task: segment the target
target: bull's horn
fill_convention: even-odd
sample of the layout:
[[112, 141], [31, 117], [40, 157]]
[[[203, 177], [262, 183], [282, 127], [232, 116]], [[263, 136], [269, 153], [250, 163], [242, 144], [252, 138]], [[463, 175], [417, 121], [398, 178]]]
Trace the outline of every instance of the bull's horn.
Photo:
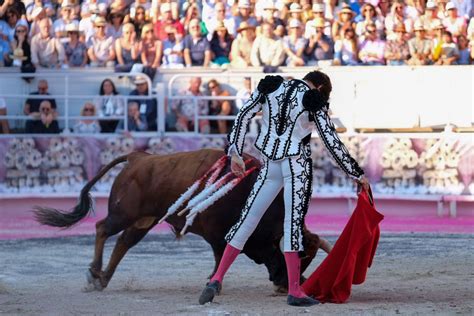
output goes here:
[[332, 249], [332, 245], [325, 239], [320, 237], [320, 244], [319, 248], [320, 248], [326, 252], [328, 254], [330, 253]]

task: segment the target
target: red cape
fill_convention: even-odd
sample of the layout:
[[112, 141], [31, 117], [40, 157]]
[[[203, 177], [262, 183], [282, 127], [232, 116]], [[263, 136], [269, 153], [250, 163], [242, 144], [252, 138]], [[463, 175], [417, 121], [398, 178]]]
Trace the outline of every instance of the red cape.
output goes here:
[[312, 295], [322, 302], [343, 303], [349, 298], [352, 284], [360, 284], [364, 282], [368, 267], [370, 267], [373, 259], [380, 235], [379, 223], [383, 219], [383, 215], [376, 210], [371, 197], [363, 190], [359, 195], [356, 207], [352, 215], [330, 253], [311, 276], [306, 280], [302, 286], [307, 295]]

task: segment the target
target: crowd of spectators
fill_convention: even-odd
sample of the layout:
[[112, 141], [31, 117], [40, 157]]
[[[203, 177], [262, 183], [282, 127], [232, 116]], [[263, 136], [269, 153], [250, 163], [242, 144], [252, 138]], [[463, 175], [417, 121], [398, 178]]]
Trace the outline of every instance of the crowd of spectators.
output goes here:
[[[79, 120], [70, 119], [70, 130], [76, 134], [89, 133], [122, 133], [152, 131], [157, 131], [158, 106], [156, 96], [150, 92], [147, 78], [143, 76], [136, 76], [133, 82], [135, 89], [131, 90], [126, 96], [119, 93], [113, 81], [107, 78], [99, 85], [97, 97], [90, 101], [85, 101], [80, 109]], [[235, 115], [245, 100], [249, 98], [251, 91], [251, 78], [243, 78], [243, 88], [236, 93], [236, 100], [231, 96], [231, 92], [227, 89], [216, 79], [211, 79], [204, 84], [200, 76], [191, 76], [189, 80], [188, 87], [182, 91], [177, 91], [180, 98], [168, 100], [165, 111], [167, 112], [165, 122], [167, 131], [184, 132], [192, 132], [197, 131], [204, 134], [215, 133], [225, 134], [229, 132], [232, 122], [223, 117]], [[60, 133], [61, 131], [58, 117], [60, 116], [54, 96], [50, 96], [48, 82], [44, 79], [39, 79], [37, 91], [31, 93], [25, 103], [23, 109], [26, 118], [24, 128], [24, 132], [37, 134], [50, 133]], [[0, 133], [9, 133], [8, 120], [0, 120]], [[0, 115], [6, 115], [6, 104], [4, 99], [0, 97]], [[206, 97], [221, 97], [218, 99], [206, 99]], [[202, 97], [196, 100], [192, 97]]]
[[38, 68], [99, 67], [115, 67], [117, 71], [142, 71], [152, 78], [158, 68], [178, 68], [195, 66], [214, 67], [236, 67], [261, 66], [271, 70], [279, 66], [330, 65], [437, 65], [471, 64], [474, 56], [474, 22], [472, 0], [280, 0], [238, 0], [230, 1], [208, 0], [84, 0], [4, 0], [0, 7], [0, 66], [19, 67], [24, 72], [31, 72]]

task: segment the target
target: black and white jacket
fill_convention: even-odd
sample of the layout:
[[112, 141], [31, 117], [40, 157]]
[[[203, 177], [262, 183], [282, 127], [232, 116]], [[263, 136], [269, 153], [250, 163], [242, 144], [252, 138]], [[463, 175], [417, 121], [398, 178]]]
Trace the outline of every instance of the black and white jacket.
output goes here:
[[270, 160], [278, 160], [293, 156], [299, 155], [304, 141], [311, 134], [314, 122], [318, 132], [326, 147], [341, 169], [349, 176], [354, 179], [359, 179], [363, 175], [363, 171], [352, 157], [338, 136], [334, 126], [328, 114], [328, 104], [318, 100], [318, 92], [311, 89], [304, 81], [295, 79], [286, 81], [281, 76], [266, 76], [260, 83], [249, 99], [240, 110], [235, 121], [231, 132], [228, 136], [229, 144], [229, 154], [235, 151], [241, 156], [243, 151], [245, 136], [249, 122], [258, 112], [262, 111], [262, 126], [255, 142], [256, 148]]

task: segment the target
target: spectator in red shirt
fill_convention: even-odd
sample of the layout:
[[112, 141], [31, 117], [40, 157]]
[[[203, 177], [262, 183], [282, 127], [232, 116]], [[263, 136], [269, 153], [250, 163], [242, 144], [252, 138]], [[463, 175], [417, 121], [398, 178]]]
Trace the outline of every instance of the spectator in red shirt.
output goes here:
[[156, 38], [162, 41], [167, 40], [167, 34], [165, 30], [167, 26], [172, 25], [176, 30], [179, 37], [184, 37], [184, 28], [182, 24], [179, 20], [173, 20], [171, 7], [169, 3], [163, 3], [160, 9], [162, 14], [161, 19], [156, 22], [154, 26], [154, 30]]

